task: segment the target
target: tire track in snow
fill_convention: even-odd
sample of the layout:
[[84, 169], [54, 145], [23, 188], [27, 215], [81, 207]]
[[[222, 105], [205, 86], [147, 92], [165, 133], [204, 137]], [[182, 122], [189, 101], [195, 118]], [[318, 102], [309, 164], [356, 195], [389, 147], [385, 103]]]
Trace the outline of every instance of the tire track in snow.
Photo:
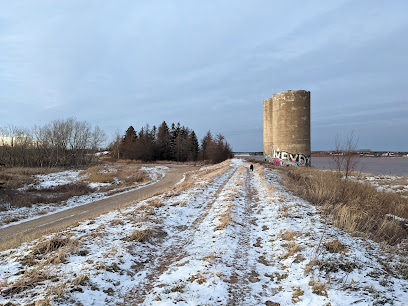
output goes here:
[[227, 183], [235, 173], [237, 171], [237, 167], [231, 167], [221, 175], [221, 182], [215, 182], [216, 178], [207, 188], [212, 187], [214, 184], [216, 189], [209, 199], [207, 197], [205, 204], [191, 223], [185, 230], [179, 230], [176, 225], [172, 230], [179, 231], [174, 234], [157, 249], [147, 262], [143, 263], [139, 273], [144, 277], [131, 292], [131, 298], [132, 303], [143, 304], [147, 295], [151, 292], [155, 284], [160, 277], [168, 268], [172, 264], [181, 260], [187, 255], [186, 246], [192, 243], [194, 239], [194, 234], [202, 221], [206, 218], [212, 206], [215, 202]]
[[241, 207], [241, 212], [234, 221], [240, 226], [238, 243], [233, 260], [233, 264], [234, 270], [229, 280], [230, 285], [228, 290], [230, 294], [229, 298], [228, 305], [237, 305], [248, 302], [253, 303], [253, 296], [249, 284], [259, 281], [258, 275], [254, 263], [249, 261], [249, 248], [253, 247], [254, 241], [254, 234], [251, 227], [256, 221], [256, 217], [254, 217], [253, 208], [255, 208], [257, 204], [254, 195], [256, 192], [251, 185], [251, 174], [247, 168], [245, 176], [245, 180], [241, 197], [244, 197], [244, 207]]

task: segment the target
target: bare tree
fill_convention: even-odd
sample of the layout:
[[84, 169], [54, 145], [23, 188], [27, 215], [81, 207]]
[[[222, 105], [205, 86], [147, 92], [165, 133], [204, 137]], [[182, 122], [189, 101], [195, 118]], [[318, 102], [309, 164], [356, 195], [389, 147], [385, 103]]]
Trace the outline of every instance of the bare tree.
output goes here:
[[333, 161], [335, 164], [336, 169], [339, 173], [344, 172], [344, 176], [346, 180], [347, 180], [351, 173], [351, 172], [355, 171], [359, 162], [359, 156], [356, 150], [357, 150], [358, 138], [355, 137], [354, 132], [352, 132], [344, 139], [342, 139], [337, 135], [335, 139], [335, 155], [333, 155]]
[[3, 128], [0, 131], [2, 139], [0, 154], [0, 159], [2, 163], [6, 163], [11, 166], [46, 166], [50, 167], [59, 166], [76, 166], [88, 164], [92, 162], [94, 158], [93, 154], [101, 145], [105, 138], [105, 133], [98, 127], [92, 128], [90, 124], [85, 121], [78, 121], [74, 118], [69, 118], [65, 120], [56, 120], [44, 126], [40, 127], [36, 126], [31, 131], [27, 129], [13, 127]]

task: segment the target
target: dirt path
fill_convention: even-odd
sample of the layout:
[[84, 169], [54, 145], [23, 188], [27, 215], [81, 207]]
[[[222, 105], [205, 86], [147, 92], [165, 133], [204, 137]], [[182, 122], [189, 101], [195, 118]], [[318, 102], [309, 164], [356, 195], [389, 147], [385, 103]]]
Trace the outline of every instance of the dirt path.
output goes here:
[[149, 261], [145, 263], [149, 265], [146, 272], [145, 267], [138, 266], [142, 272], [144, 280], [143, 282], [138, 282], [137, 286], [131, 292], [132, 297], [131, 302], [135, 304], [140, 304], [144, 302], [146, 297], [152, 290], [162, 274], [166, 272], [169, 266], [181, 261], [188, 256], [187, 246], [193, 244], [196, 237], [195, 235], [198, 230], [199, 232], [199, 227], [210, 211], [220, 193], [224, 188], [226, 184], [236, 171], [236, 169], [231, 168], [221, 176], [223, 178], [218, 182], [212, 182], [212, 189], [211, 196], [202, 203], [201, 208], [192, 219], [187, 226], [177, 226], [172, 230], [176, 233], [170, 238], [166, 238], [166, 242], [159, 246], [159, 250], [150, 255]]
[[229, 298], [228, 305], [238, 305], [238, 301], [245, 301], [250, 300], [252, 291], [251, 293], [250, 283], [257, 283], [259, 275], [256, 270], [255, 263], [250, 261], [249, 251], [251, 244], [255, 247], [259, 247], [259, 240], [254, 243], [255, 238], [254, 233], [251, 227], [256, 221], [254, 216], [253, 209], [257, 204], [255, 200], [253, 187], [251, 185], [251, 177], [252, 173], [247, 168], [245, 175], [245, 181], [243, 185], [243, 195], [244, 199], [242, 209], [236, 213], [236, 217], [235, 222], [239, 223], [238, 247], [236, 248], [233, 260], [233, 267], [236, 267], [229, 280]]
[[178, 182], [180, 181], [186, 172], [198, 169], [198, 167], [190, 166], [170, 166], [168, 171], [163, 179], [151, 185], [129, 192], [80, 206], [57, 213], [15, 225], [0, 229], [0, 249], [14, 247], [23, 242], [29, 241], [36, 238], [40, 235], [55, 232], [73, 224], [90, 218], [94, 218], [102, 214], [128, 205], [133, 202], [153, 194], [163, 192], [174, 186]]

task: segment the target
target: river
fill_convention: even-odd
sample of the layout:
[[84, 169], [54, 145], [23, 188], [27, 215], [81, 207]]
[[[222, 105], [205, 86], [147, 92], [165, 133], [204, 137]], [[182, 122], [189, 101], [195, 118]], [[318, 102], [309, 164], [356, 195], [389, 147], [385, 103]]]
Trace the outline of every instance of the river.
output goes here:
[[[359, 171], [366, 173], [379, 174], [383, 175], [387, 175], [408, 176], [408, 158], [404, 157], [363, 157], [358, 159], [358, 163], [354, 170]], [[332, 157], [312, 157], [311, 160], [312, 166], [318, 169], [335, 169], [335, 164]], [[237, 156], [238, 158], [241, 157], [258, 160], [263, 160], [263, 156], [259, 155], [253, 156]]]
[[[366, 173], [389, 175], [405, 176], [408, 175], [408, 158], [404, 157], [363, 157], [358, 159], [358, 163], [354, 170], [359, 171]], [[335, 164], [332, 157], [312, 157], [312, 166], [313, 166], [319, 169], [335, 169]]]

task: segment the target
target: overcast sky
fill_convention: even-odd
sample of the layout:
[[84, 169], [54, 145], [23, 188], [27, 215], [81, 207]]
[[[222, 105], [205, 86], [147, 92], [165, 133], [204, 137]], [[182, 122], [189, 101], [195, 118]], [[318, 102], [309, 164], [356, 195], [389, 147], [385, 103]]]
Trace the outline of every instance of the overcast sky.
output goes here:
[[138, 131], [145, 124], [160, 125], [162, 121], [178, 122], [195, 130], [201, 140], [207, 130], [225, 135], [235, 151], [263, 151], [263, 100], [280, 91], [302, 89], [311, 91], [311, 126], [312, 150], [333, 149], [335, 135], [345, 136], [352, 131], [359, 138], [358, 147], [376, 150], [408, 150], [408, 0], [380, 1], [373, 0], [351, 1], [256, 1], [178, 1], [122, 0], [108, 1], [16, 1], [0, 0], [0, 126], [32, 127], [45, 124], [53, 120], [74, 117], [100, 126], [112, 137], [116, 131], [122, 133], [132, 124]]

